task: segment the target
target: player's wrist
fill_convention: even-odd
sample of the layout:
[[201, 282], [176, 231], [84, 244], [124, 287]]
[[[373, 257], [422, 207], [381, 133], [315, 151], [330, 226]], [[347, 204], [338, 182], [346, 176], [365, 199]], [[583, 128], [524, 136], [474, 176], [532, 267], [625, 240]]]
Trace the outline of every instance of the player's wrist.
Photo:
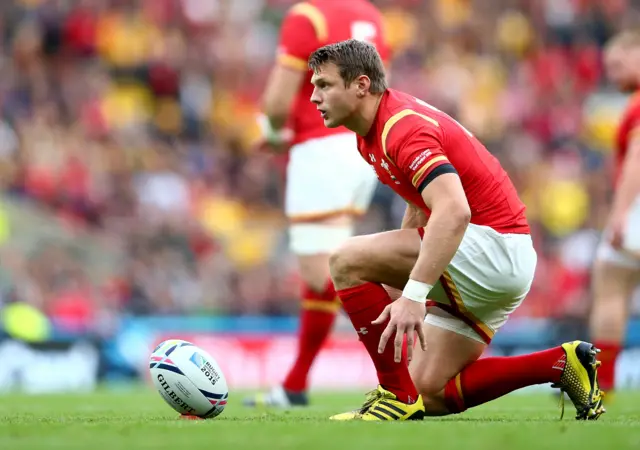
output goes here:
[[277, 129], [273, 127], [269, 118], [264, 114], [258, 116], [257, 120], [261, 132], [266, 141], [272, 144], [280, 144], [285, 143], [290, 141], [292, 137], [292, 133], [290, 129], [284, 128]]
[[403, 297], [408, 299], [419, 303], [426, 304], [428, 294], [429, 294], [433, 287], [433, 285], [415, 280], [409, 279], [404, 288], [402, 294]]

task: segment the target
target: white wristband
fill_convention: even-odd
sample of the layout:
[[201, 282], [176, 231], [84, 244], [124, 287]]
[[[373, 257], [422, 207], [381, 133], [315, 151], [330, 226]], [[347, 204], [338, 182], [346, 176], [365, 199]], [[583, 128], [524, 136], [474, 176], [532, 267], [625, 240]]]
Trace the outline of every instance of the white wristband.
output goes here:
[[278, 130], [274, 130], [271, 125], [270, 121], [266, 115], [260, 114], [257, 119], [258, 125], [262, 134], [266, 141], [272, 144], [280, 144], [285, 143], [291, 140], [293, 136], [292, 130], [285, 128]]
[[403, 291], [402, 296], [410, 300], [421, 303], [426, 304], [427, 297], [433, 286], [426, 283], [420, 282], [415, 280], [409, 279], [405, 286]]

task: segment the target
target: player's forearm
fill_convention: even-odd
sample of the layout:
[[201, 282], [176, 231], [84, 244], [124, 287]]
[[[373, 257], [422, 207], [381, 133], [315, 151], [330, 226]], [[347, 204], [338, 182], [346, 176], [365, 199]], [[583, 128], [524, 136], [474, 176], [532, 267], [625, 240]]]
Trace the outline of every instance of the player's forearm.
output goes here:
[[262, 133], [266, 140], [273, 143], [286, 142], [290, 137], [290, 130], [286, 129], [285, 127], [291, 108], [292, 100], [283, 97], [281, 101], [278, 101], [277, 92], [274, 88], [268, 88], [263, 101], [263, 114], [257, 119]]
[[283, 105], [275, 106], [266, 106], [265, 104], [264, 114], [269, 122], [270, 127], [274, 130], [278, 130], [282, 129], [285, 125], [288, 117], [289, 112], [289, 108], [283, 108]]
[[262, 99], [263, 113], [268, 119], [270, 125], [273, 130], [279, 130], [284, 127], [294, 104], [295, 98], [302, 81], [303, 73], [298, 71], [294, 71], [280, 66], [276, 66], [271, 73]]
[[426, 226], [427, 220], [425, 215], [422, 210], [417, 207], [413, 205], [408, 203], [402, 220], [401, 227], [403, 229], [420, 228]]
[[470, 219], [469, 210], [462, 207], [457, 207], [452, 205], [451, 208], [443, 208], [439, 211], [433, 211], [426, 227], [418, 259], [410, 275], [410, 279], [434, 286], [454, 256], [462, 240]]
[[620, 183], [614, 199], [612, 211], [612, 215], [621, 215], [626, 214], [632, 204], [640, 194], [640, 143], [637, 143], [629, 149], [630, 151], [625, 161]]
[[269, 122], [270, 127], [274, 130], [278, 130], [282, 129], [285, 125], [287, 120], [288, 114], [281, 111], [275, 111], [271, 109], [269, 110], [265, 109], [265, 115]]

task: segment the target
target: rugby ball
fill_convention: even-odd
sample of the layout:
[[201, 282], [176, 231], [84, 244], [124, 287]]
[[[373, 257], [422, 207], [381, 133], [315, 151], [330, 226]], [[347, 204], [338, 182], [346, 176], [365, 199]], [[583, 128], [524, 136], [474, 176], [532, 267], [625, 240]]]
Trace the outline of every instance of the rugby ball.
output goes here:
[[168, 340], [159, 344], [151, 354], [149, 364], [151, 377], [155, 386], [162, 397], [173, 409], [185, 416], [194, 416], [206, 419], [217, 417], [224, 410], [228, 397], [228, 389], [226, 380], [217, 362], [208, 353], [191, 343], [183, 340]]

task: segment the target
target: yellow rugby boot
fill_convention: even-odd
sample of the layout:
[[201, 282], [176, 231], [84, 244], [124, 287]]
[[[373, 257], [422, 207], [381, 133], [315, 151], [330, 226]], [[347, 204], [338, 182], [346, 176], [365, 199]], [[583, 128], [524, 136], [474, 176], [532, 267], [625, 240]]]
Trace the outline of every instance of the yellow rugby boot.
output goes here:
[[419, 396], [415, 403], [409, 404], [400, 402], [394, 394], [380, 386], [376, 389], [368, 393], [364, 403], [360, 409], [332, 416], [329, 420], [344, 421], [356, 420], [371, 421], [419, 420], [422, 420], [425, 414], [425, 408], [421, 396]]
[[[577, 411], [576, 420], [596, 420], [606, 411], [601, 403], [605, 393], [599, 389], [597, 375], [597, 369], [601, 363], [595, 358], [599, 351], [593, 344], [582, 341], [575, 341], [562, 344], [567, 358], [560, 382], [551, 387], [559, 388], [569, 396]], [[563, 393], [560, 400], [564, 399]], [[562, 408], [564, 413], [564, 403]]]

